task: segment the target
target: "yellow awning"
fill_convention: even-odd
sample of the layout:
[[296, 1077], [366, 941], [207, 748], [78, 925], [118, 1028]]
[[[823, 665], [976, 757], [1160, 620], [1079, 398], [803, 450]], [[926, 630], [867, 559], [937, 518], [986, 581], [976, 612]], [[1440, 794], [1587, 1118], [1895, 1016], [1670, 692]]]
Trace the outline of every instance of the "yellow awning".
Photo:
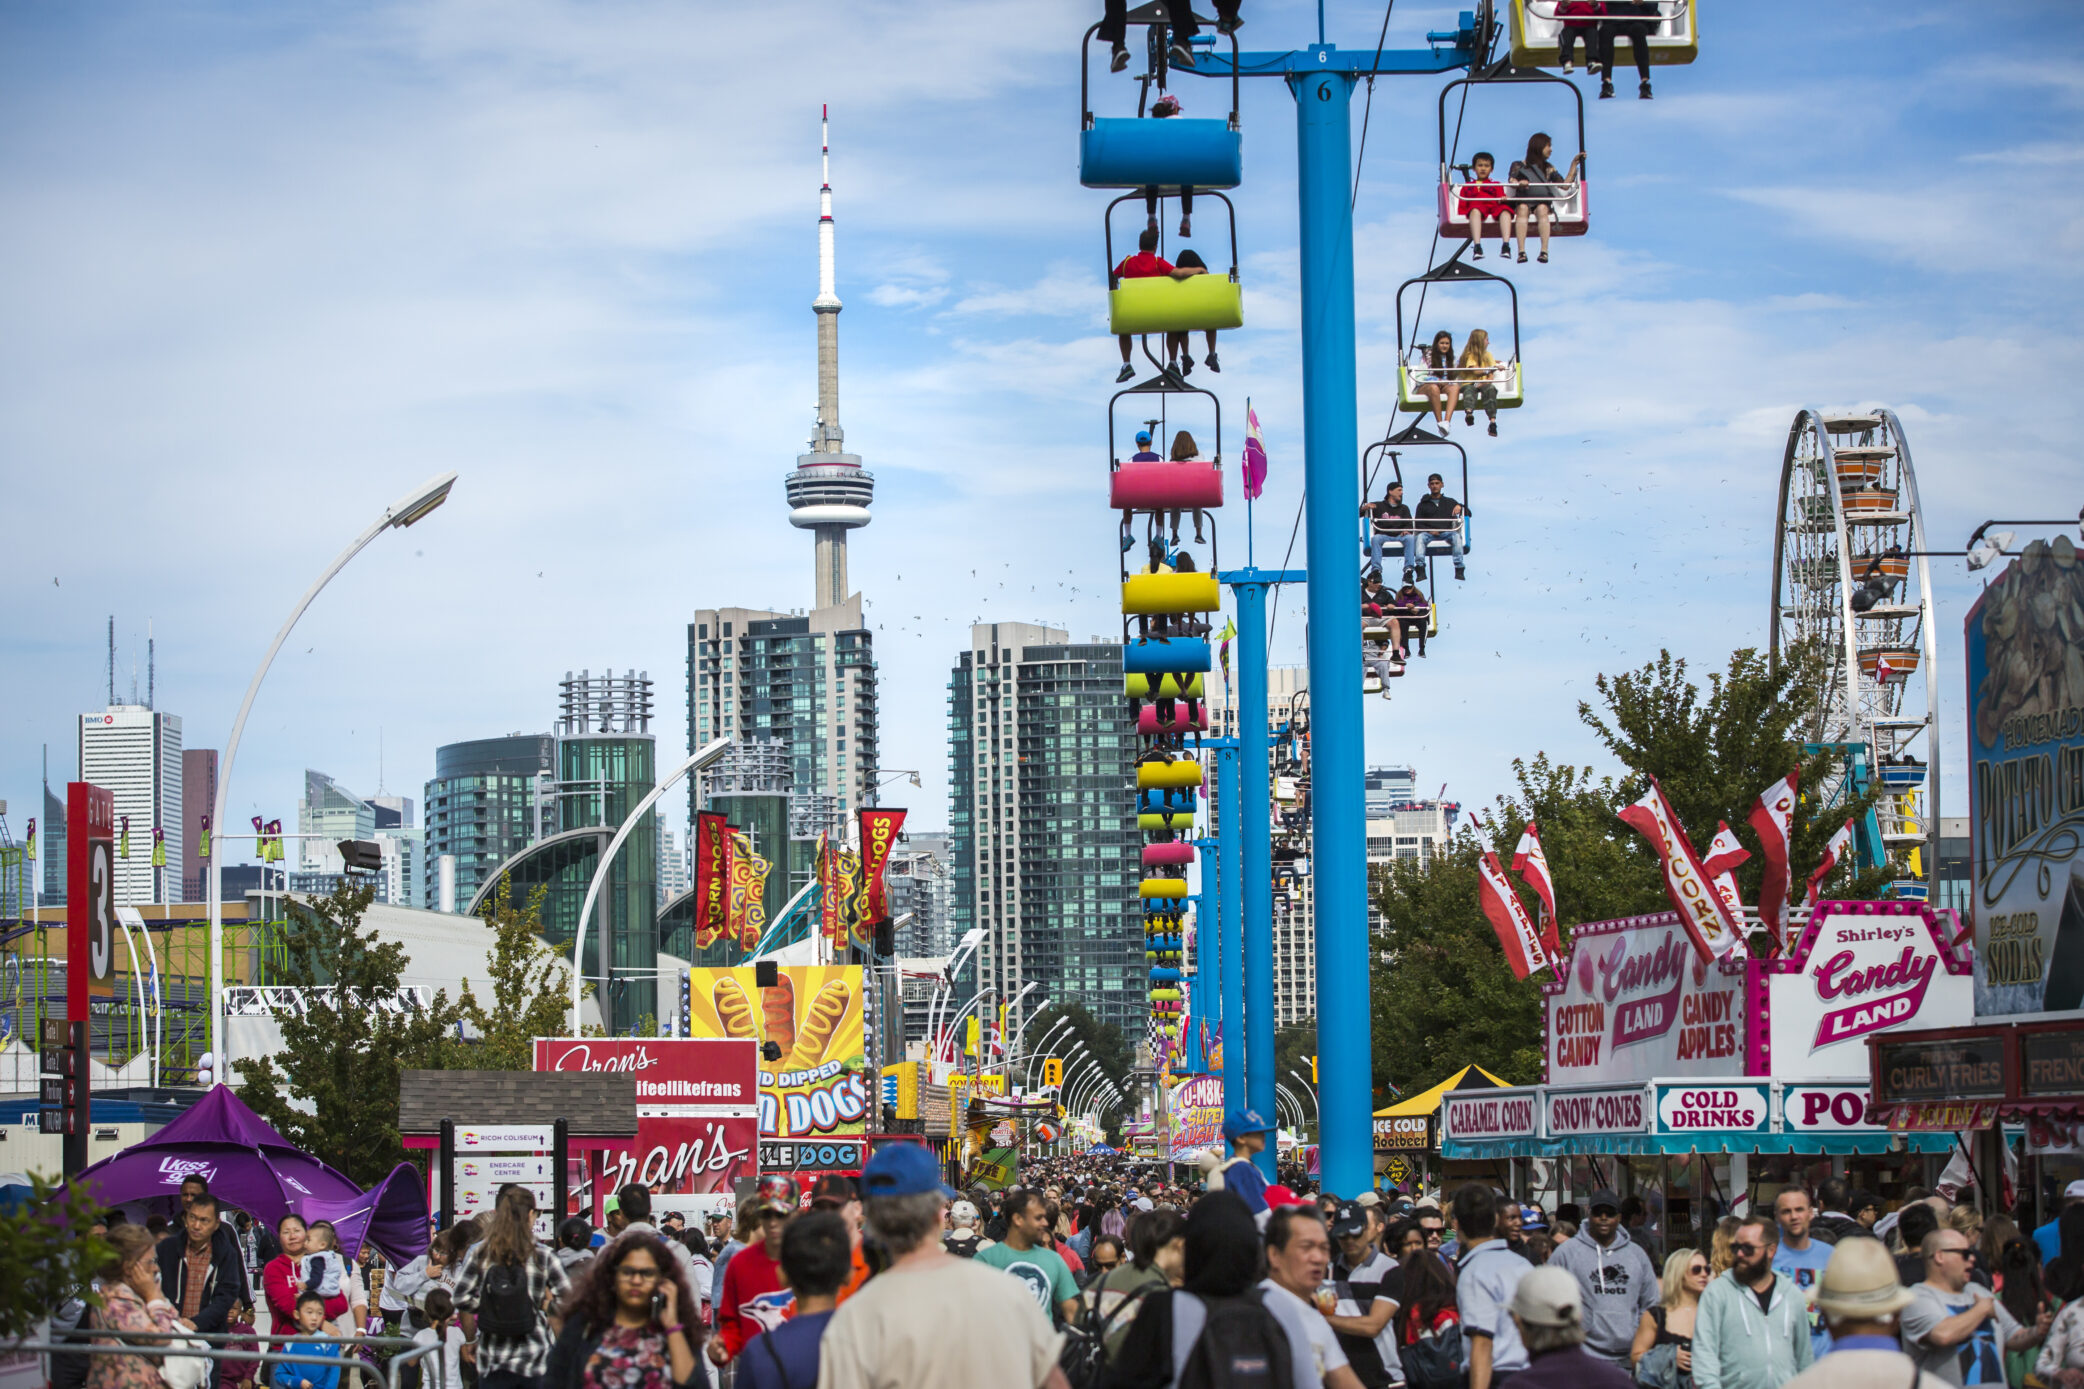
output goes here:
[[1509, 1084], [1481, 1067], [1472, 1064], [1463, 1068], [1448, 1079], [1425, 1091], [1374, 1113], [1377, 1118], [1411, 1117], [1432, 1115], [1439, 1109], [1444, 1095], [1461, 1087], [1465, 1078], [1473, 1071], [1488, 1079], [1493, 1085], [1503, 1087]]

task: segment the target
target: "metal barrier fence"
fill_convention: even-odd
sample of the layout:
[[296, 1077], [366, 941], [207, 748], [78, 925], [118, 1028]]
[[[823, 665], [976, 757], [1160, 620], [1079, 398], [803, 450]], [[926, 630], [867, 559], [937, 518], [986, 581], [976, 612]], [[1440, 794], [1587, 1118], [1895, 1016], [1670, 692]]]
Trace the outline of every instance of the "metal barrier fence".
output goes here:
[[[244, 1345], [311, 1343], [315, 1336], [250, 1333], [209, 1333], [176, 1331], [174, 1340], [206, 1343], [202, 1351], [189, 1344], [169, 1345], [163, 1333], [82, 1327], [73, 1332], [59, 1333], [68, 1339], [0, 1343], [0, 1351], [26, 1352], [52, 1358], [77, 1355], [136, 1355], [160, 1361], [183, 1357], [222, 1361], [333, 1366], [384, 1380], [387, 1389], [402, 1389], [401, 1372], [432, 1355], [433, 1374], [422, 1378], [423, 1389], [461, 1389], [444, 1383], [443, 1344], [396, 1337], [325, 1338], [340, 1347], [331, 1355], [232, 1349]], [[376, 1365], [352, 1352], [364, 1349], [394, 1352], [387, 1361]], [[213, 1374], [201, 1389], [215, 1389]], [[95, 1344], [114, 1340], [126, 1344]]]

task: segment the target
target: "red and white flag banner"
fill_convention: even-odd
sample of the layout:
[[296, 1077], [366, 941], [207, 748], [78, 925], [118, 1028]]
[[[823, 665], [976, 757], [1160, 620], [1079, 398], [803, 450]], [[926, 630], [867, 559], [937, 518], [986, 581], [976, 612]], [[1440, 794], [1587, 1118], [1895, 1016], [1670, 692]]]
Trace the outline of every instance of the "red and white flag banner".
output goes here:
[[1544, 909], [1540, 922], [1542, 941], [1549, 954], [1559, 960], [1562, 956], [1558, 927], [1555, 892], [1552, 875], [1546, 860], [1535, 822], [1529, 820], [1516, 847], [1511, 869], [1534, 890]]
[[1714, 962], [1738, 947], [1740, 936], [1739, 921], [1728, 912], [1654, 776], [1649, 791], [1638, 801], [1618, 812], [1618, 817], [1646, 836], [1659, 856], [1668, 894], [1704, 960]]
[[1817, 901], [1822, 883], [1832, 873], [1851, 846], [1854, 833], [1854, 820], [1848, 819], [1840, 830], [1832, 836], [1825, 849], [1823, 859], [1808, 881], [1804, 904], [1806, 908], [1812, 909]]
[[1799, 770], [1778, 781], [1762, 793], [1747, 817], [1760, 839], [1765, 866], [1758, 899], [1758, 909], [1762, 924], [1777, 948], [1787, 943], [1787, 907], [1791, 891], [1790, 828], [1797, 797]]
[[1733, 919], [1742, 923], [1743, 906], [1733, 870], [1751, 857], [1750, 851], [1743, 846], [1725, 820], [1718, 823], [1718, 831], [1703, 859], [1703, 867]]
[[1548, 967], [1550, 963], [1540, 936], [1505, 874], [1494, 852], [1487, 852], [1479, 864], [1479, 898], [1482, 909], [1496, 931], [1507, 960], [1517, 979], [1524, 980], [1533, 970]]

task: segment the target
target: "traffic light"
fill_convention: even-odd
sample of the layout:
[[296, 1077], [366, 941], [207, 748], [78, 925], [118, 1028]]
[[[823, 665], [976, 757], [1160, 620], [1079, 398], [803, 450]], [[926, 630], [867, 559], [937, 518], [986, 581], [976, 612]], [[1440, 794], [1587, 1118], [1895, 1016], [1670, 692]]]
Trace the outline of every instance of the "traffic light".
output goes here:
[[1313, 1055], [1308, 1058], [1310, 1067], [1311, 1081], [1313, 1085], [1318, 1084], [1318, 1064], [1316, 1055]]
[[1061, 1087], [1064, 1075], [1064, 1064], [1061, 1058], [1050, 1057], [1044, 1060], [1042, 1078], [1044, 1086]]

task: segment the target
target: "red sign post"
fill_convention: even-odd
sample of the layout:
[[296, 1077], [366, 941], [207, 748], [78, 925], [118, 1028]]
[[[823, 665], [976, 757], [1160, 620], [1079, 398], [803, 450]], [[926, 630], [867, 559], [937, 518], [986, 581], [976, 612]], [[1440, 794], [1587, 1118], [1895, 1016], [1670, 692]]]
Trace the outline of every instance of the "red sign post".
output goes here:
[[89, 1051], [91, 997], [112, 994], [115, 925], [114, 905], [115, 817], [113, 792], [85, 782], [73, 782], [67, 787], [68, 880], [67, 887], [67, 1037], [71, 1072], [63, 1106], [64, 1168], [69, 1177], [87, 1166], [91, 1079]]

